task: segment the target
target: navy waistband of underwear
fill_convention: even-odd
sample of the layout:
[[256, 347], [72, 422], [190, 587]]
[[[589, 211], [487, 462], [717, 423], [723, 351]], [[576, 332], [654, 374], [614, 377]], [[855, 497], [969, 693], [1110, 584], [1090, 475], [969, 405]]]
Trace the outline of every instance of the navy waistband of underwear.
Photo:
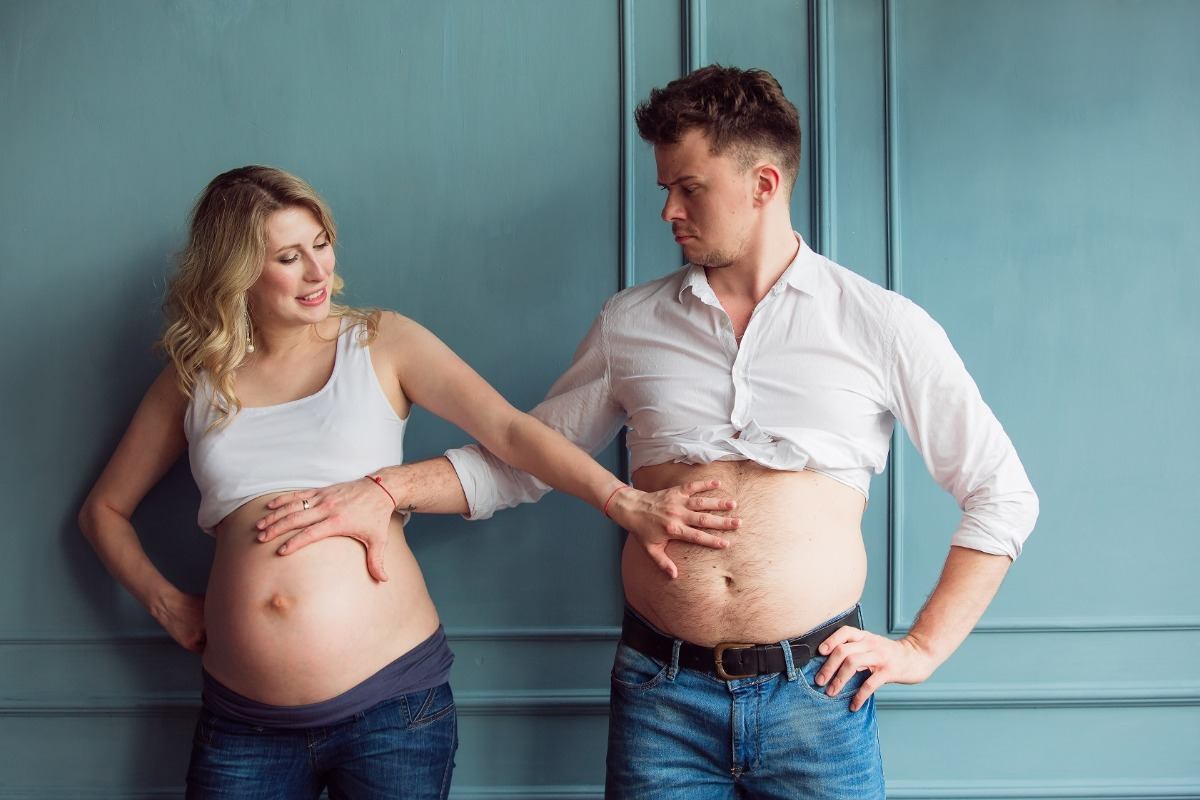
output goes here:
[[412, 692], [434, 688], [446, 682], [454, 658], [440, 624], [438, 629], [427, 639], [362, 682], [343, 693], [324, 701], [296, 706], [279, 706], [262, 703], [243, 696], [222, 684], [207, 672], [203, 671], [202, 705], [206, 710], [219, 716], [253, 726], [296, 729], [326, 726], [346, 721], [356, 714], [387, 700]]

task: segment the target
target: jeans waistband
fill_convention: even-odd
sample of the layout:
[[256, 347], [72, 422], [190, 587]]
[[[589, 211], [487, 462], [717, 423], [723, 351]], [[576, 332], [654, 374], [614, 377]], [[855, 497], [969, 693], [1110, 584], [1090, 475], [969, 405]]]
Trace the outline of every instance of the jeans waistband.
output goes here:
[[447, 681], [453, 660], [443, 629], [440, 625], [431, 636], [371, 676], [345, 692], [327, 700], [297, 706], [281, 706], [262, 703], [246, 697], [223, 685], [205, 670], [203, 674], [202, 705], [210, 713], [253, 726], [291, 729], [319, 727], [343, 722], [381, 702], [412, 692], [435, 687]]

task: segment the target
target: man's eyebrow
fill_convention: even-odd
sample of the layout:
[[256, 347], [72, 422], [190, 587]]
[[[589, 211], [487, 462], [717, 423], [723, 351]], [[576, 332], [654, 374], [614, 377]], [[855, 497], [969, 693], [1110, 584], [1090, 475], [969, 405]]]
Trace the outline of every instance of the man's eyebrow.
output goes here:
[[669, 183], [658, 182], [657, 185], [664, 188], [678, 184], [690, 180], [699, 180], [699, 177], [695, 175], [684, 175]]

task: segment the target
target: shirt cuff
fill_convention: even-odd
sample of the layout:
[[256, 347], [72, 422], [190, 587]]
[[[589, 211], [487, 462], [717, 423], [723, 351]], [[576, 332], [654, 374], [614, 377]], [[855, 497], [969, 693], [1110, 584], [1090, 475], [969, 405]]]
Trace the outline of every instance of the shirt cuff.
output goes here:
[[1015, 561], [1021, 551], [1021, 541], [1009, 539], [1002, 539], [993, 535], [973, 530], [960, 528], [953, 536], [951, 540], [951, 545], [974, 550], [989, 554], [1006, 556]]
[[494, 506], [480, 502], [481, 481], [479, 476], [488, 474], [488, 466], [478, 447], [473, 444], [464, 447], [448, 450], [443, 453], [451, 464], [456, 473], [463, 490], [468, 506], [468, 513], [461, 515], [468, 520], [482, 520], [490, 518], [495, 510]]

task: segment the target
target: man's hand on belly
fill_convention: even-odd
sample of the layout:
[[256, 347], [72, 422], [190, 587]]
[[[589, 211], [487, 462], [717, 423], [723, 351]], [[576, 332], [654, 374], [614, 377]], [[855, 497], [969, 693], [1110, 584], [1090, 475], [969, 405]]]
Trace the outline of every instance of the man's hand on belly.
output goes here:
[[256, 522], [259, 542], [268, 542], [290, 531], [300, 531], [277, 550], [280, 555], [292, 553], [316, 541], [333, 536], [345, 536], [361, 542], [366, 549], [367, 569], [373, 579], [382, 582], [387, 580], [384, 559], [391, 516], [395, 510], [387, 493], [372, 485], [370, 477], [330, 486], [321, 489], [294, 492], [277, 496], [268, 505], [272, 512]]

